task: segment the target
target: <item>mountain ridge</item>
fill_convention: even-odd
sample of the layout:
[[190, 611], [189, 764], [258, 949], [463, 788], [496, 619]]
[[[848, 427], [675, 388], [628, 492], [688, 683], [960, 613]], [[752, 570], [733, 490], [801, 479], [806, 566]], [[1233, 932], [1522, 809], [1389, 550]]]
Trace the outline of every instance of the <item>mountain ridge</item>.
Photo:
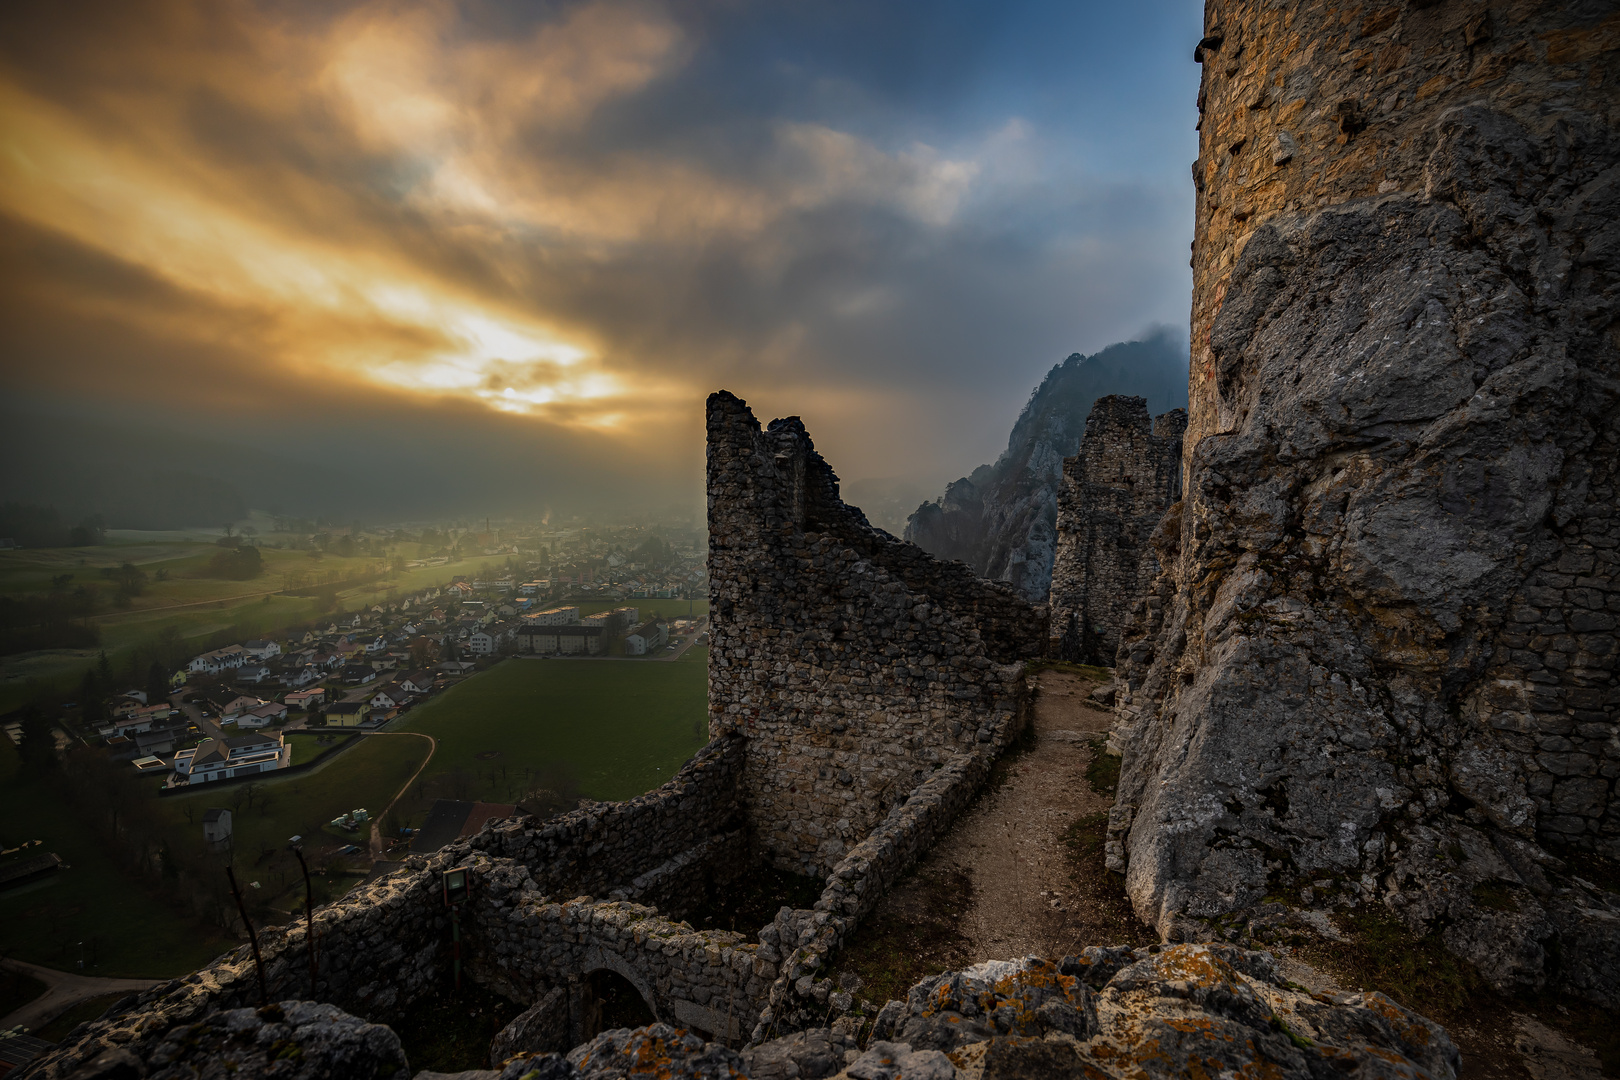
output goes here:
[[1117, 343], [1089, 356], [1075, 352], [1053, 367], [1033, 391], [1012, 428], [1006, 449], [996, 460], [949, 484], [941, 496], [918, 507], [907, 521], [903, 537], [938, 557], [962, 560], [983, 577], [1011, 582], [1027, 600], [1044, 603], [1049, 588], [1056, 542], [1057, 491], [1061, 481], [1063, 459], [1076, 453], [1092, 403], [1112, 393], [1146, 397], [1152, 414], [1187, 405], [1187, 351], [1181, 342], [1165, 329], [1135, 341]]

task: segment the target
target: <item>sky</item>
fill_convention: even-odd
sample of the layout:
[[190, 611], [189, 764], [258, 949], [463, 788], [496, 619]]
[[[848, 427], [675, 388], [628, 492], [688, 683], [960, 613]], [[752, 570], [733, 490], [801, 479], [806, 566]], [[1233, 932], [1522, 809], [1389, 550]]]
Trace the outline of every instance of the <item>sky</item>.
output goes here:
[[186, 433], [282, 459], [325, 463], [357, 485], [384, 473], [400, 501], [460, 489], [471, 503], [559, 504], [701, 495], [703, 398], [721, 387], [745, 397], [762, 420], [795, 413], [846, 480], [897, 477], [939, 485], [997, 456], [1020, 406], [1053, 363], [1167, 326], [1186, 334], [1200, 4], [791, 0], [344, 3], [147, 0], [67, 4], [13, 0], [0, 8], [0, 381], [9, 411]]

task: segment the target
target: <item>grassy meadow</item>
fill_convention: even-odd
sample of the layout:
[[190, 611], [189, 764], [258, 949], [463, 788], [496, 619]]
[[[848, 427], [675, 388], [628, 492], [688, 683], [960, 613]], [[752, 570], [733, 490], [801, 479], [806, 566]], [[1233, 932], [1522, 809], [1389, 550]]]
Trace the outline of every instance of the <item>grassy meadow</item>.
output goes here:
[[433, 735], [439, 747], [422, 778], [401, 801], [397, 814], [400, 824], [419, 825], [436, 796], [511, 802], [541, 783], [537, 775], [560, 767], [575, 779], [581, 796], [607, 800], [628, 799], [660, 786], [707, 740], [707, 673], [705, 665], [682, 663], [635, 663], [609, 659], [514, 659], [508, 660], [451, 689], [406, 715], [399, 729]]

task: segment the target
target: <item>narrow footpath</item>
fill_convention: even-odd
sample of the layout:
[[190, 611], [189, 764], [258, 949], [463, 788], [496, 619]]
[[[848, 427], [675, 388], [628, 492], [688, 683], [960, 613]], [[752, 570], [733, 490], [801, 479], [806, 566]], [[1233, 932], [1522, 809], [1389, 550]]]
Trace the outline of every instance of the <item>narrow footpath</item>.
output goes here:
[[48, 986], [44, 994], [6, 1016], [0, 1018], [0, 1029], [25, 1028], [36, 1030], [79, 1002], [116, 993], [132, 993], [147, 989], [164, 981], [157, 979], [124, 979], [84, 976], [10, 959], [0, 960], [0, 967], [31, 976]]

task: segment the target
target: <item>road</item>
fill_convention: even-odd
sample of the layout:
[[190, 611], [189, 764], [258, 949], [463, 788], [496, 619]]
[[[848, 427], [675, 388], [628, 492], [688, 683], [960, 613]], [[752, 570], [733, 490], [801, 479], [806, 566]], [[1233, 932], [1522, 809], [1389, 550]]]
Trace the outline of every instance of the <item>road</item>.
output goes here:
[[166, 981], [154, 979], [123, 979], [83, 976], [10, 959], [0, 960], [0, 967], [29, 975], [46, 984], [47, 992], [23, 1007], [0, 1019], [0, 1030], [22, 1026], [36, 1031], [73, 1005], [89, 999], [119, 993], [131, 993], [147, 989]]

